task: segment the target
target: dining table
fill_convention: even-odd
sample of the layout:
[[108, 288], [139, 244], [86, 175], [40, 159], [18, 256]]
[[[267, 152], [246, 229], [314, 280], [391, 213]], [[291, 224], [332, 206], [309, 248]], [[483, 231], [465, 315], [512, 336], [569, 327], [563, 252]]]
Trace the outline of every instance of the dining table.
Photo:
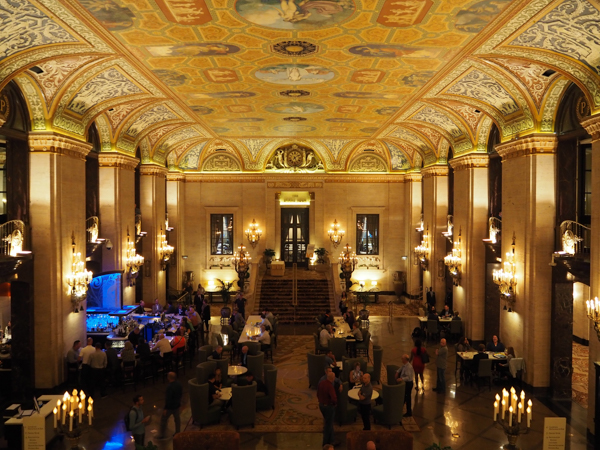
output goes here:
[[[359, 397], [358, 394], [361, 386], [359, 385], [355, 385], [354, 388], [348, 390], [348, 397], [353, 400], [359, 401]], [[377, 390], [373, 390], [371, 400], [375, 400], [379, 398], [380, 394]]]
[[255, 339], [251, 338], [253, 338], [261, 334], [260, 326], [264, 322], [260, 315], [252, 315], [248, 317], [248, 318], [240, 336], [238, 340], [238, 344], [244, 343]]
[[228, 376], [232, 377], [241, 375], [245, 374], [248, 370], [246, 367], [242, 366], [228, 366]]
[[225, 387], [220, 390], [221, 394], [220, 400], [227, 401], [231, 399], [232, 395], [232, 388], [230, 387]]

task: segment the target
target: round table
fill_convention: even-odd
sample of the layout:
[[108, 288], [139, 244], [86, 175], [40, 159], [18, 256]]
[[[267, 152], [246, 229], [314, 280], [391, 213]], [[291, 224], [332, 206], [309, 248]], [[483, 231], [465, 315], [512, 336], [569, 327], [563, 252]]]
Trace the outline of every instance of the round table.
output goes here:
[[[358, 396], [359, 388], [353, 388], [348, 391], [348, 397], [351, 399], [358, 401], [360, 400]], [[379, 392], [375, 390], [373, 390], [371, 400], [375, 400], [380, 397], [379, 396]]]
[[231, 376], [236, 376], [241, 375], [247, 372], [248, 368], [241, 366], [229, 366], [228, 369], [228, 376], [233, 377]]
[[231, 387], [221, 388], [221, 395], [220, 400], [227, 401], [231, 399], [232, 395], [232, 391]]

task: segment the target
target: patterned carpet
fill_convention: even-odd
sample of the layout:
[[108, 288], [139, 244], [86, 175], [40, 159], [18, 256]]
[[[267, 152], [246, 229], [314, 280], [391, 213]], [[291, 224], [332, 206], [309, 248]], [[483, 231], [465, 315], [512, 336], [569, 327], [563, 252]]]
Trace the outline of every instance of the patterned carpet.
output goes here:
[[572, 363], [573, 367], [572, 382], [572, 399], [586, 409], [588, 405], [588, 376], [589, 354], [589, 347], [573, 342]]
[[[408, 305], [404, 303], [404, 301], [401, 302], [396, 299], [396, 296], [381, 296], [377, 304], [369, 304], [367, 308], [370, 312], [371, 316], [390, 316], [389, 306], [389, 302], [392, 301], [392, 317], [418, 316], [419, 308], [423, 306], [418, 302], [412, 302]], [[362, 304], [358, 304], [358, 310], [362, 309]]]

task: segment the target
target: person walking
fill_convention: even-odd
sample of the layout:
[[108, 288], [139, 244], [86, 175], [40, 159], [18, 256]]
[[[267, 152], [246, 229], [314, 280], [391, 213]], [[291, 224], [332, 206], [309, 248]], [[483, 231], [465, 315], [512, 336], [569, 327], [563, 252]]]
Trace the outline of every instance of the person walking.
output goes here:
[[404, 401], [407, 407], [407, 411], [404, 417], [412, 417], [412, 395], [413, 381], [415, 374], [412, 366], [409, 361], [409, 356], [405, 354], [402, 357], [402, 367], [397, 371], [396, 376], [397, 382], [404, 381], [405, 383], [405, 397]]
[[322, 380], [318, 385], [317, 396], [319, 404], [319, 408], [323, 416], [324, 421], [323, 432], [323, 446], [329, 444], [334, 445], [334, 424], [335, 412], [337, 401], [337, 395], [335, 391], [334, 384], [335, 376], [333, 372], [329, 372], [326, 379]]
[[201, 315], [202, 321], [204, 322], [205, 328], [205, 332], [208, 333], [211, 316], [210, 306], [206, 298], [204, 298], [202, 306]]
[[165, 405], [164, 407], [160, 425], [160, 433], [157, 439], [166, 439], [166, 427], [171, 414], [174, 418], [175, 426], [175, 434], [180, 433], [181, 424], [180, 417], [180, 413], [182, 394], [182, 384], [177, 380], [177, 376], [175, 372], [169, 372], [167, 376], [169, 383], [166, 389], [165, 401]]
[[410, 359], [415, 375], [416, 390], [419, 391], [419, 377], [421, 381], [421, 385], [424, 394], [424, 371], [425, 363], [424, 359], [428, 362], [429, 357], [425, 348], [423, 347], [420, 339], [415, 339], [415, 347], [411, 350]]
[[373, 388], [370, 382], [370, 374], [363, 374], [363, 384], [358, 392], [360, 413], [363, 421], [363, 431], [369, 431], [371, 428], [370, 418], [371, 410], [371, 403]]
[[440, 343], [440, 348], [435, 350], [437, 356], [436, 360], [437, 370], [437, 382], [436, 386], [433, 390], [439, 393], [445, 393], [446, 389], [445, 377], [445, 373], [447, 366], [447, 360], [448, 350], [446, 344], [446, 339], [441, 338]]
[[144, 418], [144, 415], [142, 407], [144, 403], [144, 398], [140, 395], [136, 395], [133, 399], [134, 404], [129, 413], [129, 427], [136, 445], [145, 446], [145, 426], [150, 420], [150, 416]]

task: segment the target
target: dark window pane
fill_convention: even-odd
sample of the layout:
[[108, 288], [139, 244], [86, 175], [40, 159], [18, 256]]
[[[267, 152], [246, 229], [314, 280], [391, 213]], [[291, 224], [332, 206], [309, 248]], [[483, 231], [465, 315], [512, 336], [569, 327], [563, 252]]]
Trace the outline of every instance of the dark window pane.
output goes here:
[[233, 214], [211, 214], [211, 255], [233, 255]]
[[356, 254], [363, 255], [375, 255], [379, 254], [379, 237], [378, 233], [379, 223], [379, 215], [373, 214], [359, 214], [357, 217], [357, 222], [356, 235], [357, 239], [356, 250]]

